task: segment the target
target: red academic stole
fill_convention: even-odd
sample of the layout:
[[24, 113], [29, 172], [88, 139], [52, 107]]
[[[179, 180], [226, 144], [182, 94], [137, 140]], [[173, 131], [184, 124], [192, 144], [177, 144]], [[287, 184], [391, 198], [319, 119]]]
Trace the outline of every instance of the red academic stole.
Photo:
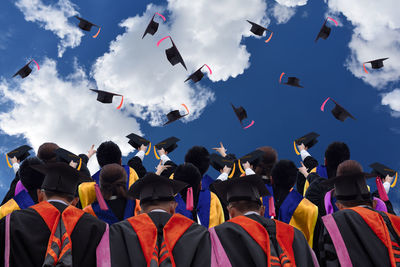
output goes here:
[[257, 243], [262, 249], [267, 257], [268, 267], [273, 266], [283, 266], [287, 267], [291, 266], [296, 267], [293, 248], [294, 230], [292, 227], [282, 222], [275, 220], [276, 230], [276, 239], [278, 243], [282, 250], [282, 252], [278, 257], [271, 255], [270, 251], [270, 245], [269, 234], [265, 227], [259, 223], [245, 216], [238, 216], [228, 221], [237, 224], [243, 228]]
[[[396, 266], [400, 265], [400, 244], [395, 240], [391, 240], [389, 233], [388, 227], [382, 227], [382, 225], [387, 225], [383, 217], [378, 212], [372, 211], [368, 209], [360, 207], [355, 207], [350, 209], [354, 210], [353, 211], [357, 212], [387, 248], [388, 249], [391, 265], [392, 266]], [[400, 217], [391, 214], [385, 213], [389, 220], [391, 225], [397, 236], [397, 238], [400, 237]]]
[[[146, 213], [127, 219], [136, 233], [138, 237], [148, 267], [155, 265], [156, 266], [176, 266], [172, 254], [175, 245], [180, 238], [193, 223], [193, 221], [179, 214], [174, 214], [163, 228], [163, 241], [159, 249], [157, 245], [157, 229], [152, 220]], [[164, 264], [170, 261], [170, 265]]]
[[61, 213], [58, 209], [48, 202], [42, 202], [31, 207], [33, 209], [42, 217], [51, 232], [47, 248], [45, 259], [43, 266], [72, 266], [72, 245], [70, 236], [79, 220], [84, 213], [83, 211], [72, 206], [69, 206]]

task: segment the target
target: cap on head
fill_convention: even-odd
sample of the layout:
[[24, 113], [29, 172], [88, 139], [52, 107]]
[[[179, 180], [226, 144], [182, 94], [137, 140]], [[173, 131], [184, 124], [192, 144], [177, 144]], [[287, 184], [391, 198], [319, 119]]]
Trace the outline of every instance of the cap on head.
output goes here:
[[150, 201], [170, 201], [174, 200], [174, 196], [188, 186], [186, 183], [172, 179], [160, 176], [153, 173], [148, 173], [142, 178], [136, 181], [130, 188], [128, 194], [136, 199], [138, 199], [143, 203]]
[[73, 195], [76, 193], [78, 184], [84, 179], [78, 171], [67, 164], [62, 162], [56, 162], [54, 163], [48, 163], [44, 165], [40, 165], [30, 166], [34, 169], [44, 174], [45, 176], [43, 183], [41, 188], [47, 191], [64, 194]]
[[202, 178], [202, 176], [200, 172], [196, 166], [190, 163], [185, 163], [180, 165], [176, 168], [176, 169], [174, 173], [174, 180], [181, 181], [186, 183], [192, 187], [198, 189]]
[[242, 177], [235, 177], [219, 183], [215, 184], [214, 187], [216, 191], [220, 198], [229, 203], [239, 201], [251, 201], [255, 202], [260, 203], [260, 198], [270, 194], [265, 185], [262, 179], [257, 175], [249, 175]]

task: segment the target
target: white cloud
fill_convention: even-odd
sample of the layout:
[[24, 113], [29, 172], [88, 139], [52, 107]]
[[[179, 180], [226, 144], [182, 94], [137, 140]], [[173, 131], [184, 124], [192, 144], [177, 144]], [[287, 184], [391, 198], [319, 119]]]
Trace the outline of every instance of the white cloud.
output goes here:
[[295, 8], [289, 7], [275, 3], [272, 11], [273, 11], [272, 13], [278, 24], [287, 23], [290, 19], [295, 13], [296, 12]]
[[[378, 88], [382, 88], [390, 82], [399, 81], [400, 63], [400, 18], [397, 11], [400, 10], [400, 2], [397, 0], [384, 0], [380, 1], [368, 0], [355, 0], [351, 1], [343, 0], [330, 0], [328, 3], [330, 11], [337, 14], [341, 13], [351, 22], [354, 27], [352, 37], [349, 46], [351, 53], [347, 63], [348, 69], [357, 77], [362, 79], [367, 83]], [[368, 74], [363, 71], [362, 63], [366, 61], [377, 59], [389, 56], [389, 60], [384, 62], [385, 68], [378, 70], [372, 70], [369, 63], [366, 67], [370, 70]]]
[[308, 0], [274, 0], [281, 5], [283, 5], [287, 7], [290, 7], [303, 6], [307, 4]]
[[56, 3], [47, 5], [40, 0], [18, 0], [15, 4], [25, 16], [25, 20], [38, 23], [43, 28], [51, 31], [61, 39], [58, 45], [58, 55], [60, 58], [68, 47], [74, 48], [80, 44], [83, 34], [77, 26], [68, 22], [68, 18], [78, 14], [73, 3], [68, 0], [60, 0]]
[[[213, 81], [224, 81], [231, 77], [235, 77], [243, 73], [249, 66], [250, 53], [246, 50], [246, 46], [241, 43], [243, 37], [250, 36], [249, 25], [246, 19], [267, 24], [269, 20], [265, 18], [266, 3], [262, 0], [221, 0], [217, 1], [209, 0], [196, 1], [178, 0], [169, 0], [166, 9], [150, 4], [143, 15], [124, 20], [120, 25], [125, 28], [125, 33], [121, 34], [110, 44], [110, 51], [98, 59], [93, 68], [93, 75], [99, 88], [103, 90], [113, 90], [125, 95], [134, 106], [129, 108], [131, 112], [137, 116], [147, 120], [151, 125], [160, 125], [164, 113], [180, 107], [181, 103], [185, 103], [191, 111], [191, 115], [187, 117], [188, 120], [197, 118], [208, 103], [213, 100], [214, 96], [212, 92], [203, 86], [201, 82], [195, 85], [183, 82], [190, 73], [206, 63], [211, 67], [213, 73], [209, 78]], [[157, 41], [167, 35], [171, 35], [182, 55], [188, 68], [188, 73], [180, 64], [173, 67], [167, 60], [164, 50], [170, 47], [169, 39], [156, 48]], [[154, 36], [148, 35], [142, 40], [142, 34], [155, 11], [168, 15], [166, 24], [161, 22], [158, 31]]]
[[4, 79], [0, 80], [0, 94], [3, 102], [9, 101], [13, 104], [12, 108], [0, 114], [0, 127], [7, 135], [23, 135], [32, 145], [35, 150], [44, 142], [51, 141], [77, 154], [86, 152], [91, 144], [97, 145], [106, 140], [112, 140], [118, 144], [125, 155], [132, 149], [127, 143], [125, 135], [131, 132], [140, 133], [140, 128], [137, 122], [124, 111], [116, 110], [117, 103], [107, 105], [96, 102], [96, 95], [87, 89], [91, 87], [83, 70], [78, 67], [76, 62], [75, 72], [64, 78], [60, 77], [56, 67], [56, 61], [46, 58], [41, 64], [41, 71], [35, 71], [28, 77], [24, 79], [16, 79], [9, 83]]
[[400, 117], [400, 89], [396, 89], [392, 91], [383, 95], [381, 103], [383, 104], [381, 105], [388, 105], [392, 110], [392, 115], [395, 117]]

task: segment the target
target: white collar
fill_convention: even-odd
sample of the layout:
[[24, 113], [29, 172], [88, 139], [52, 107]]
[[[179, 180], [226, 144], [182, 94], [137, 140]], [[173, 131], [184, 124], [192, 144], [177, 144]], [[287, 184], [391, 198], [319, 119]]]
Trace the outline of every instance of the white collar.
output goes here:
[[167, 213], [165, 210], [161, 209], [154, 209], [149, 212], [160, 212]]
[[249, 211], [245, 213], [244, 216], [249, 215], [255, 214], [260, 216], [260, 214], [258, 212], [254, 211]]
[[71, 204], [64, 202], [66, 201], [55, 199], [49, 199], [51, 200], [47, 200], [47, 202], [55, 202], [64, 204], [68, 206]]

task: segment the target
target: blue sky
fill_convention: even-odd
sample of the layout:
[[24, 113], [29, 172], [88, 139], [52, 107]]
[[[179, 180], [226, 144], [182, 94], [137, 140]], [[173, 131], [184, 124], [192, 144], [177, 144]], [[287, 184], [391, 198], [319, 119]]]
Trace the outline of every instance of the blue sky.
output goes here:
[[[366, 170], [370, 171], [368, 164], [379, 161], [395, 169], [400, 169], [400, 161], [398, 157], [400, 128], [399, 124], [400, 98], [397, 93], [400, 65], [393, 59], [400, 58], [398, 41], [381, 38], [389, 32], [396, 36], [400, 34], [400, 21], [391, 12], [396, 6], [395, 1], [382, 1], [381, 12], [386, 15], [387, 22], [374, 22], [371, 13], [360, 20], [360, 13], [365, 13], [361, 2], [350, 4], [340, 0], [327, 2], [299, 0], [262, 1], [253, 0], [254, 7], [240, 7], [241, 1], [237, 1], [237, 13], [232, 6], [233, 2], [222, 1], [217, 8], [207, 4], [209, 0], [198, 1], [205, 16], [197, 17], [198, 7], [180, 9], [181, 0], [149, 2], [139, 1], [60, 1], [63, 5], [70, 4], [73, 11], [103, 27], [98, 38], [94, 40], [87, 32], [82, 35], [71, 30], [73, 36], [81, 41], [76, 47], [66, 47], [61, 58], [57, 47], [61, 42], [54, 30], [46, 29], [44, 21], [29, 12], [29, 0], [6, 1], [0, 3], [0, 88], [2, 99], [0, 111], [0, 148], [3, 153], [27, 142], [36, 147], [47, 140], [54, 141], [76, 153], [86, 152], [92, 143], [98, 145], [103, 140], [115, 140], [126, 155], [131, 150], [124, 137], [131, 132], [140, 132], [154, 143], [170, 136], [180, 137], [179, 148], [170, 155], [178, 163], [182, 162], [185, 153], [192, 145], [202, 145], [210, 149], [222, 141], [230, 153], [241, 156], [260, 146], [269, 145], [277, 149], [280, 159], [290, 159], [299, 165], [300, 158], [293, 152], [293, 140], [313, 130], [320, 134], [319, 143], [309, 152], [322, 162], [325, 148], [333, 141], [345, 141], [351, 149], [351, 158], [360, 161]], [[186, 73], [180, 65], [172, 67], [167, 61], [163, 51], [168, 45], [156, 48], [155, 43], [170, 32], [190, 69]], [[117, 111], [114, 107], [101, 105], [85, 89], [90, 87], [120, 92], [126, 96], [123, 111]], [[320, 112], [320, 105], [328, 96], [333, 98], [352, 113], [358, 120], [337, 121], [329, 112], [335, 104], [328, 102], [325, 112]], [[250, 27], [244, 19], [262, 22], [275, 32], [269, 43], [241, 31]], [[185, 120], [161, 127], [162, 114], [179, 107], [182, 102], [187, 103], [192, 114]], [[139, 41], [150, 17], [157, 10], [167, 16], [167, 24], [160, 23], [159, 33]], [[198, 86], [182, 85], [187, 76], [205, 62], [215, 71], [209, 78], [205, 76]], [[331, 37], [314, 43], [315, 36], [328, 13], [340, 22], [339, 28], [332, 25]], [[43, 67], [24, 80], [9, 78], [32, 57]], [[255, 125], [247, 130], [242, 129], [230, 106], [231, 102], [246, 109], [250, 120], [255, 120]], [[362, 61], [389, 56], [384, 69], [363, 74]], [[13, 174], [4, 161], [0, 166], [0, 196], [4, 194]], [[289, 87], [278, 83], [281, 72], [300, 78], [303, 88]], [[157, 163], [152, 153], [144, 159], [147, 170], [152, 170]], [[397, 203], [398, 186], [391, 190], [389, 197]], [[78, 22], [71, 16], [65, 24], [72, 28]], [[36, 6], [49, 6], [53, 1], [36, 1]], [[225, 8], [227, 13], [218, 20], [218, 11]], [[66, 96], [74, 97], [74, 102], [63, 101]], [[118, 25], [123, 21], [133, 17], [125, 23], [125, 28]], [[61, 4], [52, 6], [54, 10], [60, 9]], [[210, 169], [209, 174], [216, 176], [217, 172]], [[131, 49], [123, 57], [124, 49]], [[110, 42], [115, 43], [110, 52]], [[94, 159], [91, 168], [96, 169]], [[127, 72], [119, 74], [120, 68]]]

